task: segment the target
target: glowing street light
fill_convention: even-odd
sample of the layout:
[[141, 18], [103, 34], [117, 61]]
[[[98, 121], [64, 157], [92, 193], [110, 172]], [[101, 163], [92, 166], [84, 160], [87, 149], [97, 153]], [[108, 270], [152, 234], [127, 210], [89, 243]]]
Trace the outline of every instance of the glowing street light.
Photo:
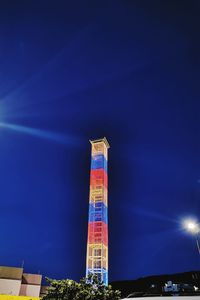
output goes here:
[[200, 255], [200, 247], [198, 237], [199, 232], [200, 234], [200, 224], [198, 223], [194, 220], [190, 220], [186, 219], [188, 220], [184, 220], [183, 225], [184, 229], [185, 229], [192, 234], [195, 235], [196, 242], [199, 255]]
[[192, 232], [196, 232], [197, 228], [196, 224], [191, 222], [187, 224], [188, 230]]
[[185, 229], [190, 232], [190, 233], [195, 234], [199, 233], [200, 229], [200, 227], [198, 223], [196, 221], [192, 220], [185, 220], [183, 224]]

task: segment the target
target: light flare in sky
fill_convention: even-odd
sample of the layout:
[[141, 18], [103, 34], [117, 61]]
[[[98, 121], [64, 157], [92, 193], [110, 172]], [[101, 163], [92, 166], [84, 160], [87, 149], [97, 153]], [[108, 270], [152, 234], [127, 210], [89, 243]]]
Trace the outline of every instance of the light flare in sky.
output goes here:
[[183, 228], [189, 232], [193, 234], [195, 234], [199, 233], [200, 229], [200, 227], [198, 223], [195, 219], [184, 219], [183, 222]]
[[36, 128], [29, 127], [16, 124], [0, 122], [0, 127], [21, 133], [33, 136], [40, 138], [49, 140], [65, 145], [80, 145], [81, 141], [82, 140], [78, 138], [73, 136], [63, 134], [56, 132], [38, 129]]

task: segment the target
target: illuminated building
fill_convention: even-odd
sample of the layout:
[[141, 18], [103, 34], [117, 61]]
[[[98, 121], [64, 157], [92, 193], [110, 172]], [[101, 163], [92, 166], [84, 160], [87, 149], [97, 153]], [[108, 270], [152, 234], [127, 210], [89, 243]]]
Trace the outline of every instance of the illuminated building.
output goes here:
[[108, 205], [108, 179], [107, 170], [108, 152], [108, 148], [110, 147], [106, 138], [95, 140], [90, 141], [91, 143], [91, 159], [90, 182], [89, 205], [88, 234], [87, 247], [86, 272], [86, 277], [90, 274], [97, 274], [100, 280], [104, 282], [104, 284], [108, 285], [108, 213], [107, 209]]
[[23, 297], [21, 298], [18, 296], [28, 296], [34, 298], [39, 299], [40, 294], [41, 290], [42, 275], [36, 274], [32, 274], [24, 273], [22, 268], [0, 266], [0, 295], [10, 295], [19, 297], [19, 299], [23, 299]]

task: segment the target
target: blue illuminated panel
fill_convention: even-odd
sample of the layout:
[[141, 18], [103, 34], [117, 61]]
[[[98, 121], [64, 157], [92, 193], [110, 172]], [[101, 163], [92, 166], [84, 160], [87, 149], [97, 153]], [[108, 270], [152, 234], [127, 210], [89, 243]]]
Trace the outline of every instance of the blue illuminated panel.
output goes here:
[[101, 155], [96, 155], [92, 156], [91, 163], [91, 169], [104, 169], [107, 174], [107, 161], [104, 156], [104, 155], [99, 154]]
[[89, 206], [89, 222], [97, 222], [102, 221], [107, 224], [108, 222], [107, 208], [103, 202], [98, 202], [94, 205], [90, 203]]

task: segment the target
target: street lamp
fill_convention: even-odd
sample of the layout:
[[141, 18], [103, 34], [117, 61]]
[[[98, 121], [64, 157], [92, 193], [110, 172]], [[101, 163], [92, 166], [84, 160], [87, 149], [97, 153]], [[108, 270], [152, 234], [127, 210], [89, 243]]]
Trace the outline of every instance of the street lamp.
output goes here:
[[198, 223], [194, 220], [184, 220], [183, 225], [184, 229], [185, 229], [189, 232], [195, 236], [196, 243], [199, 255], [200, 255], [200, 246], [198, 238], [198, 234], [200, 233], [200, 224]]

